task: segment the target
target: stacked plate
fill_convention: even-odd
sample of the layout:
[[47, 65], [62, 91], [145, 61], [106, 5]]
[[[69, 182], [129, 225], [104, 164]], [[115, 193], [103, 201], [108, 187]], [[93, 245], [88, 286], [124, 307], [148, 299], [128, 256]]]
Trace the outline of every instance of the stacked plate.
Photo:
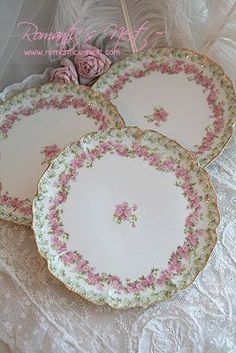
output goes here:
[[236, 100], [232, 83], [219, 66], [206, 57], [188, 50], [162, 48], [133, 55], [116, 64], [96, 82], [92, 90], [86, 87], [69, 84], [52, 83], [27, 90], [11, 98], [0, 107], [0, 164], [1, 172], [0, 217], [24, 225], [32, 225], [40, 254], [47, 259], [49, 270], [71, 290], [97, 304], [107, 303], [115, 308], [146, 307], [155, 302], [170, 299], [178, 290], [188, 287], [204, 267], [216, 243], [219, 218], [216, 195], [207, 172], [203, 168], [219, 154], [230, 138], [236, 118]]

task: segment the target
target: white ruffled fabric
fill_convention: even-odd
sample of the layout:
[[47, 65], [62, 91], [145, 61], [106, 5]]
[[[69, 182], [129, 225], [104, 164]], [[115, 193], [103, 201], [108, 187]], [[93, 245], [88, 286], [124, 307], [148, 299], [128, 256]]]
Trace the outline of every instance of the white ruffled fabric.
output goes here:
[[[236, 353], [236, 347], [236, 183], [236, 132], [222, 154], [207, 168], [211, 176], [219, 199], [221, 222], [219, 229], [219, 240], [207, 266], [192, 285], [170, 301], [157, 304], [145, 310], [139, 309], [120, 311], [112, 309], [107, 306], [95, 306], [69, 291], [49, 273], [45, 262], [37, 252], [35, 241], [31, 230], [4, 221], [0, 221], [0, 339], [8, 345], [12, 353], [137, 353], [191, 353]], [[165, 39], [168, 45], [191, 47], [208, 54], [223, 65], [236, 83], [236, 49], [235, 40], [236, 34], [235, 1], [231, 0], [167, 1], [158, 1], [165, 25], [166, 34]], [[47, 80], [47, 72], [38, 76], [33, 75], [20, 84], [16, 84], [6, 89], [0, 96], [2, 100], [18, 90]], [[16, 81], [11, 75], [10, 69], [4, 68], [4, 82], [10, 83]], [[149, 7], [152, 1], [145, 0]], [[33, 72], [31, 65], [28, 74]]]

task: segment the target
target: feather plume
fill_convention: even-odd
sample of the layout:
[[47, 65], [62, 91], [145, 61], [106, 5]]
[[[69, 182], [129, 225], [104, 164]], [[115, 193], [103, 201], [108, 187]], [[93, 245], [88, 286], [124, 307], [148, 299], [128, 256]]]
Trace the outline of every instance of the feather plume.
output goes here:
[[[170, 0], [58, 0], [57, 10], [51, 24], [51, 31], [65, 31], [76, 22], [80, 24], [83, 33], [95, 32], [90, 43], [104, 50], [114, 48], [117, 44], [120, 48], [121, 56], [109, 56], [113, 62], [141, 49], [166, 45], [177, 47], [187, 47], [206, 54], [223, 65], [227, 72], [235, 79], [236, 37], [236, 0], [200, 0], [196, 1], [184, 0], [178, 1]], [[122, 31], [128, 30], [131, 35], [126, 35], [125, 40], [119, 40]], [[136, 33], [145, 23], [145, 30]], [[86, 39], [81, 35], [81, 43]], [[160, 36], [161, 31], [164, 35]]]
[[[86, 41], [85, 33], [94, 33], [89, 43], [101, 49], [106, 50], [112, 49], [118, 47], [120, 48], [120, 55], [109, 57], [113, 61], [118, 60], [133, 52], [139, 51], [140, 49], [167, 44], [163, 40], [161, 32], [163, 28], [163, 22], [161, 18], [161, 13], [158, 7], [156, 0], [104, 0], [100, 1], [96, 0], [67, 0], [66, 2], [62, 0], [58, 0], [57, 9], [51, 24], [50, 32], [54, 32], [58, 31], [65, 32], [75, 23], [79, 24], [81, 31], [80, 37], [81, 45]], [[145, 29], [137, 32], [141, 27], [145, 23]], [[50, 42], [50, 50], [54, 44]]]
[[159, 2], [159, 6], [165, 23], [165, 34], [166, 40], [169, 46], [179, 47], [188, 47], [207, 55], [222, 65], [227, 73], [236, 81], [236, 0], [198, 0], [197, 2], [185, 0], [181, 1], [174, 1], [168, 0]]
[[193, 35], [191, 27], [193, 22], [193, 15], [192, 2], [187, 0], [179, 1], [160, 1], [158, 6], [161, 12], [164, 23], [165, 37], [168, 45], [176, 47], [188, 47], [194, 49], [196, 49], [195, 39]]
[[[212, 0], [208, 2], [208, 17], [206, 21], [205, 33], [205, 40], [202, 47], [200, 49], [202, 52], [208, 55], [223, 65], [228, 74], [236, 80], [236, 21], [236, 1], [228, 0]], [[212, 20], [215, 18], [215, 21]]]

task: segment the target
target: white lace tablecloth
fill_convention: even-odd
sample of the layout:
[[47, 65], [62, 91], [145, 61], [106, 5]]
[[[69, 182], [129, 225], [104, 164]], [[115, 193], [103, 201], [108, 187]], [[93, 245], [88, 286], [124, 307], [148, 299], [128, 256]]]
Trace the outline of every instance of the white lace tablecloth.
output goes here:
[[[236, 133], [230, 143], [221, 155], [207, 169], [211, 176], [218, 195], [221, 217], [218, 243], [205, 269], [188, 289], [182, 291], [169, 301], [157, 304], [147, 309], [138, 309], [119, 311], [106, 306], [97, 306], [90, 303], [69, 291], [49, 273], [45, 261], [38, 254], [32, 230], [3, 221], [0, 222], [0, 340], [9, 345], [11, 352], [18, 353], [135, 353], [236, 353], [236, 142]], [[47, 79], [47, 72], [36, 81], [34, 76], [26, 80], [24, 84], [29, 86]], [[8, 95], [22, 88], [21, 84], [4, 91], [0, 97], [3, 101]]]

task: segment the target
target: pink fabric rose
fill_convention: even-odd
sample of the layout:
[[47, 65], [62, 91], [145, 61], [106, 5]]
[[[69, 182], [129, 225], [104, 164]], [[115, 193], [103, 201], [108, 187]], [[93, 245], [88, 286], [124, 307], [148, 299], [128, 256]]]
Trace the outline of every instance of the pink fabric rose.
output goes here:
[[107, 56], [105, 55], [98, 49], [95, 47], [89, 46], [85, 48], [80, 50], [79, 54], [77, 54], [74, 58], [74, 62], [78, 72], [80, 79], [80, 83], [83, 84], [89, 84], [91, 85], [95, 80], [98, 77], [103, 73], [108, 70], [111, 64], [111, 62]]
[[50, 72], [50, 81], [66, 83], [73, 83], [78, 84], [78, 75], [75, 67], [73, 63], [70, 59], [64, 58], [63, 58], [60, 63], [62, 66], [55, 69]]

